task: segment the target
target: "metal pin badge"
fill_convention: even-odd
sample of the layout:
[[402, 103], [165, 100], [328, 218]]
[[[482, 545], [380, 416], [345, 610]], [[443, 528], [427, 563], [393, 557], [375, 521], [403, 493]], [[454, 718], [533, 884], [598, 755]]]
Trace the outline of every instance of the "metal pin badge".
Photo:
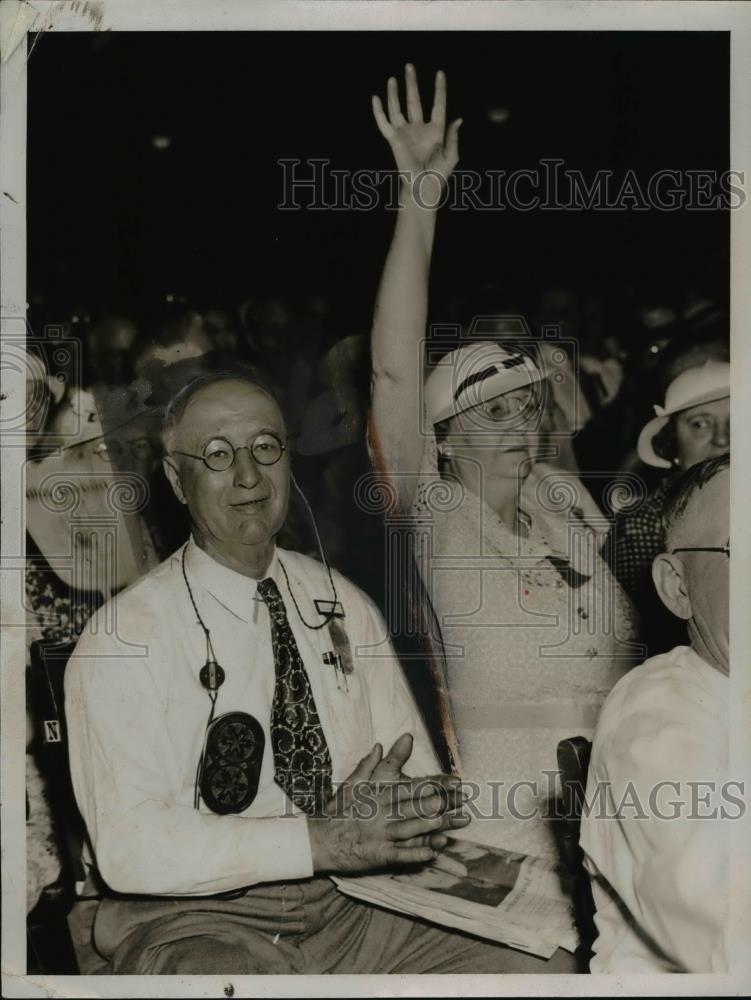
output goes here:
[[342, 622], [336, 619], [332, 619], [328, 625], [329, 634], [331, 639], [334, 650], [339, 659], [339, 667], [344, 675], [351, 675], [354, 671], [354, 666], [350, 642], [346, 631]]
[[213, 659], [209, 659], [201, 669], [199, 675], [199, 679], [203, 687], [212, 692], [217, 690], [223, 683], [225, 679], [225, 673], [222, 667]]

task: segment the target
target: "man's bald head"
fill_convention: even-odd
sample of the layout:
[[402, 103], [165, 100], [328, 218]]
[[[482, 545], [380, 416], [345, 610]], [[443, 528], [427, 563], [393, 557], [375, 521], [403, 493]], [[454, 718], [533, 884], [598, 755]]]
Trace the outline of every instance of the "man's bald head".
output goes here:
[[[225, 363], [219, 367], [206, 370], [197, 369], [172, 396], [166, 406], [162, 424], [162, 441], [165, 453], [169, 453], [173, 446], [175, 431], [194, 397], [217, 383], [226, 382], [241, 382], [257, 388], [271, 398], [281, 410], [279, 401], [266, 375], [259, 369], [243, 362]], [[191, 369], [186, 367], [186, 372], [191, 375]]]

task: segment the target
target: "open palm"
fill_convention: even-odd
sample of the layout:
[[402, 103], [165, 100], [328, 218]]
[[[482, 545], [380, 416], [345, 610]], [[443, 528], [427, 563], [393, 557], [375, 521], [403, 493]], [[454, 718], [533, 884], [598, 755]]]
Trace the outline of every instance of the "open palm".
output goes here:
[[412, 177], [424, 171], [433, 171], [446, 180], [458, 161], [458, 131], [462, 119], [456, 119], [446, 130], [446, 81], [444, 73], [440, 71], [436, 74], [434, 98], [430, 119], [425, 122], [414, 65], [407, 64], [405, 68], [406, 100], [406, 120], [402, 112], [396, 78], [390, 77], [387, 84], [388, 116], [379, 97], [373, 96], [372, 100], [373, 112], [380, 132], [389, 143], [399, 171], [408, 172]]

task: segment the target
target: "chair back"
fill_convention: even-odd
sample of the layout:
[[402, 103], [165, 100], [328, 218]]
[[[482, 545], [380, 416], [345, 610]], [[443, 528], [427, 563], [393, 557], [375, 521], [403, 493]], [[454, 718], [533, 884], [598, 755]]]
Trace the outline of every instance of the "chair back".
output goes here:
[[34, 754], [45, 784], [57, 840], [61, 850], [62, 880], [71, 897], [75, 894], [75, 883], [85, 880], [85, 873], [82, 860], [85, 826], [75, 801], [69, 766], [67, 734], [64, 711], [64, 671], [77, 642], [58, 644], [42, 641], [33, 641], [30, 648], [31, 659], [28, 690], [29, 706], [35, 729]]
[[579, 935], [580, 944], [576, 953], [580, 971], [589, 971], [589, 962], [592, 956], [592, 945], [597, 935], [594, 919], [595, 910], [589, 876], [583, 865], [583, 853], [579, 843], [580, 823], [585, 794], [592, 744], [586, 737], [577, 736], [559, 741], [557, 749], [557, 758], [561, 779], [563, 799], [563, 818], [561, 826], [561, 846], [564, 863], [573, 880], [573, 899], [575, 919]]

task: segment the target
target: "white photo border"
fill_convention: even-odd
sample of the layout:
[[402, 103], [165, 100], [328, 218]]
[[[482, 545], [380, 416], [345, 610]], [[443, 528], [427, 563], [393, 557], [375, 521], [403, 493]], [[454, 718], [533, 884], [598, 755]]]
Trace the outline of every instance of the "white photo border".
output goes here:
[[[23, 330], [26, 311], [26, 31], [106, 31], [399, 30], [722, 31], [731, 34], [731, 169], [745, 172], [746, 205], [731, 213], [731, 328], [732, 378], [731, 415], [736, 435], [732, 472], [731, 646], [732, 650], [731, 773], [751, 775], [751, 535], [743, 517], [751, 494], [751, 451], [742, 439], [743, 429], [751, 426], [751, 329], [751, 210], [748, 194], [751, 166], [751, 2], [592, 2], [581, 0], [453, 2], [413, 0], [362, 3], [338, 0], [158, 0], [31, 0], [27, 3], [6, 2], [0, 5], [0, 26], [6, 39], [16, 30], [16, 48], [5, 47], [0, 74], [0, 272], [2, 299], [0, 349]], [[2, 548], [0, 562], [0, 598], [2, 605], [1, 739], [0, 770], [2, 809], [2, 994], [9, 997], [60, 996], [143, 997], [224, 996], [231, 981], [235, 996], [397, 996], [556, 995], [560, 996], [737, 995], [751, 988], [750, 964], [723, 975], [611, 977], [607, 976], [305, 976], [275, 976], [253, 977], [26, 976], [24, 631], [13, 608], [24, 535], [20, 497], [24, 449], [2, 447]], [[751, 809], [735, 824], [732, 879], [732, 908], [731, 931], [741, 963], [751, 949]], [[7, 370], [2, 381], [2, 405], [23, 410], [25, 390], [22, 373]]]

